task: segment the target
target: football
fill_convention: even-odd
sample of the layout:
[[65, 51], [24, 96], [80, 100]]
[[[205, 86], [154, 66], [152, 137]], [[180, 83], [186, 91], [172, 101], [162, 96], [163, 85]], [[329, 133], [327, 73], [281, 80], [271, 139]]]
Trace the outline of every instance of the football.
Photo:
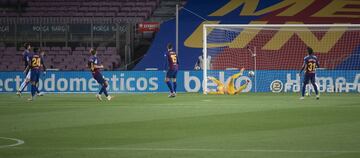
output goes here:
[[254, 77], [255, 75], [254, 71], [249, 71], [248, 74], [249, 77]]

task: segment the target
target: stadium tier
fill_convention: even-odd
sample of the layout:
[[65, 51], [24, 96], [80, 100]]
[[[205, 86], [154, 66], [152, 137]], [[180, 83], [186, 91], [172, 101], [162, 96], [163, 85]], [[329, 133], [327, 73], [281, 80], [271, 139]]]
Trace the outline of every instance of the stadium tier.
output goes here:
[[[46, 66], [51, 69], [66, 70], [88, 70], [87, 65], [88, 58], [89, 54], [89, 48], [83, 47], [77, 47], [73, 50], [69, 47], [44, 47], [40, 49], [44, 49], [46, 53], [45, 56]], [[18, 50], [14, 47], [0, 47], [1, 54], [0, 55], [0, 63], [2, 63], [0, 66], [0, 71], [23, 71], [24, 67], [22, 59], [23, 50]], [[115, 47], [98, 47], [97, 50], [99, 54], [98, 56], [102, 59], [103, 64], [105, 70], [113, 70], [120, 67], [120, 55], [118, 55]]]
[[0, 17], [6, 17], [10, 18], [15, 17], [71, 17], [75, 18], [86, 17], [94, 17], [115, 18], [119, 19], [124, 18], [137, 18], [141, 21], [148, 18], [159, 4], [160, 0], [150, 1], [146, 0], [132, 1], [123, 0], [123, 1], [112, 0], [106, 1], [81, 0], [75, 1], [62, 1], [40, 0], [26, 0], [21, 3], [21, 9], [16, 8], [0, 8]]

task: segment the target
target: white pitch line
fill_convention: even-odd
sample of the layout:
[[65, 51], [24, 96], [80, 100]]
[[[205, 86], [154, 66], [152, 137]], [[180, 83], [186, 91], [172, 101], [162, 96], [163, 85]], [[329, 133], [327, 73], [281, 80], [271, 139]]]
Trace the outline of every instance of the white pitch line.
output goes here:
[[126, 148], [118, 147], [120, 148], [114, 147], [106, 147], [102, 148], [83, 148], [79, 150], [112, 150], [117, 151], [115, 150], [124, 151], [196, 151], [215, 152], [258, 152], [277, 153], [360, 153], [360, 151], [344, 150], [292, 150], [272, 149], [214, 149], [208, 148], [210, 149], [202, 148]]
[[3, 148], [12, 147], [20, 145], [26, 143], [22, 140], [14, 138], [0, 137], [0, 139], [2, 139], [16, 141], [16, 143], [8, 145], [0, 145], [0, 149]]

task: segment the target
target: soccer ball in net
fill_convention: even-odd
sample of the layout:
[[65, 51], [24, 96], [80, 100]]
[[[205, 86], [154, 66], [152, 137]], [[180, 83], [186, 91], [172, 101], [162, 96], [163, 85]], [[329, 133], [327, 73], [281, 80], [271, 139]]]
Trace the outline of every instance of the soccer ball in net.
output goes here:
[[249, 71], [248, 74], [249, 77], [254, 77], [255, 75], [254, 71]]

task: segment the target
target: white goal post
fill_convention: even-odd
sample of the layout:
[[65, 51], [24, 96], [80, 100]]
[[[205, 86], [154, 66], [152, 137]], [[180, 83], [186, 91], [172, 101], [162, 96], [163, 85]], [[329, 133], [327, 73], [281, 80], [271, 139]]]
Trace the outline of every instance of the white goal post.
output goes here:
[[[305, 48], [310, 47], [314, 49], [315, 55], [319, 55], [320, 64], [321, 70], [332, 70], [336, 73], [341, 73], [334, 70], [343, 69], [341, 70], [359, 70], [360, 68], [347, 63], [356, 63], [358, 65], [360, 57], [350, 56], [360, 54], [358, 48], [360, 44], [360, 24], [203, 24], [203, 91], [205, 95], [210, 90], [209, 85], [208, 76], [219, 77], [219, 71], [224, 71], [230, 69], [239, 69], [243, 67], [247, 70], [255, 71], [255, 75], [252, 79], [252, 92], [265, 92], [269, 86], [265, 87], [262, 83], [268, 83], [271, 79], [267, 79], [265, 70], [271, 71], [272, 74], [279, 75], [279, 78], [285, 78], [279, 74], [287, 72], [293, 76], [295, 71], [300, 69], [303, 61], [302, 59], [307, 55]], [[212, 57], [211, 66], [213, 70], [208, 70], [208, 56]], [[353, 58], [353, 60], [345, 61], [349, 58]], [[223, 76], [223, 83], [227, 80]], [[331, 92], [327, 90], [323, 86], [325, 92]], [[277, 63], [283, 61], [283, 65]], [[298, 86], [293, 89], [297, 90]], [[248, 75], [244, 72], [244, 76]]]

